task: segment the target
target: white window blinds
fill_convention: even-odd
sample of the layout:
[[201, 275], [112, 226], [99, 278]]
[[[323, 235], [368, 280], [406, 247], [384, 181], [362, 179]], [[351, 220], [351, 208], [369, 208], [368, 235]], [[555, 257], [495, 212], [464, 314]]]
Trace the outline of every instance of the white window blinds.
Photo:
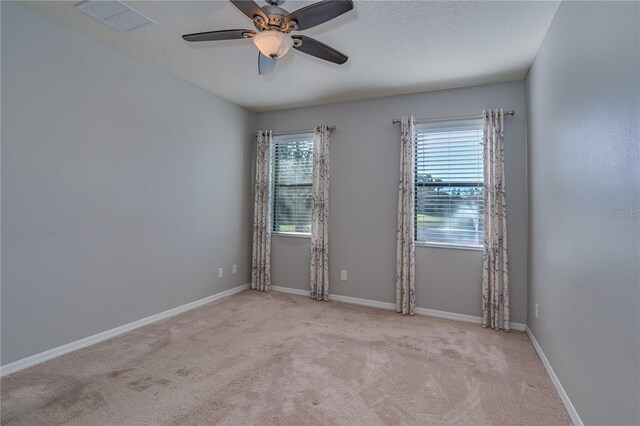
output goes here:
[[274, 135], [273, 154], [273, 204], [272, 208], [273, 214], [273, 233], [289, 233], [310, 234], [311, 228], [312, 193], [313, 171], [313, 147], [314, 133], [291, 135]]
[[419, 124], [416, 129], [417, 140], [416, 149], [416, 186], [415, 191], [416, 205], [415, 230], [417, 242], [422, 243], [474, 247], [482, 247], [484, 222], [483, 203], [483, 135], [482, 122], [475, 120], [462, 122], [443, 124]]

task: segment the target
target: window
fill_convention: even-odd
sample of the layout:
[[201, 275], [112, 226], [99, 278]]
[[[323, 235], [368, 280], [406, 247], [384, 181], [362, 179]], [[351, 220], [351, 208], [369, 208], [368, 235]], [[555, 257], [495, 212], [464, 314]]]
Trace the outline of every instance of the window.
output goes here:
[[483, 209], [483, 131], [481, 122], [468, 120], [463, 122], [442, 124], [417, 124], [415, 197], [416, 201], [415, 234], [416, 242], [437, 245], [474, 247], [483, 247], [484, 214]]
[[273, 153], [273, 204], [272, 208], [273, 214], [273, 233], [288, 233], [311, 234], [312, 187], [313, 177], [313, 141], [315, 136], [311, 133], [303, 134], [274, 136]]

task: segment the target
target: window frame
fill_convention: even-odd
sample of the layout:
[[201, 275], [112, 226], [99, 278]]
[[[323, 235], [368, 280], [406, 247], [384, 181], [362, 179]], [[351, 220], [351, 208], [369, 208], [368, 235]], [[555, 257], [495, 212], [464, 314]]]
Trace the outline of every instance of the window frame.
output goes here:
[[270, 176], [271, 182], [271, 221], [270, 232], [272, 236], [276, 236], [300, 238], [311, 238], [311, 230], [308, 232], [302, 232], [280, 231], [275, 230], [276, 224], [276, 193], [277, 187], [310, 187], [312, 190], [313, 182], [306, 184], [290, 184], [276, 185], [276, 174], [277, 164], [276, 149], [277, 143], [279, 137], [286, 137], [288, 140], [299, 135], [301, 140], [306, 139], [310, 140], [312, 152], [311, 163], [313, 168], [313, 147], [315, 136], [315, 134], [311, 132], [301, 132], [299, 133], [289, 133], [281, 135], [275, 134], [273, 136], [273, 142], [271, 148], [271, 162], [272, 164]]
[[[452, 249], [476, 251], [484, 251], [483, 243], [479, 245], [431, 242], [422, 240], [418, 240], [418, 213], [417, 209], [418, 203], [418, 187], [444, 187], [441, 182], [418, 182], [417, 179], [419, 158], [418, 153], [418, 133], [422, 133], [452, 130], [457, 128], [461, 130], [465, 128], [475, 128], [481, 132], [483, 131], [483, 119], [471, 118], [473, 119], [457, 119], [423, 123], [416, 123], [416, 152], [414, 162], [414, 204], [415, 208], [414, 215], [414, 245], [420, 247], [430, 247]], [[479, 183], [484, 195], [484, 158], [483, 149], [480, 152], [481, 161], [483, 165], [481, 182], [460, 182], [460, 185], [452, 185], [450, 181], [448, 186], [459, 187], [477, 188]], [[483, 231], [483, 236], [482, 240], [484, 240], [484, 228]], [[482, 146], [483, 141], [479, 142]]]

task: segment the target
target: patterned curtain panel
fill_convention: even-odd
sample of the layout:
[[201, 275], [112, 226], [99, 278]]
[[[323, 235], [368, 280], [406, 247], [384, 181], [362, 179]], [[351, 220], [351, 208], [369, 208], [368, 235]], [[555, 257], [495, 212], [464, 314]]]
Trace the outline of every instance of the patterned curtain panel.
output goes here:
[[326, 125], [317, 126], [315, 132], [313, 158], [313, 184], [312, 207], [311, 248], [311, 276], [310, 280], [311, 294], [312, 299], [328, 301], [329, 292], [329, 280], [328, 271], [329, 252], [328, 229], [329, 189], [329, 147], [330, 143], [329, 132]]
[[253, 232], [252, 275], [251, 288], [263, 291], [269, 291], [271, 287], [270, 262], [271, 230], [271, 190], [270, 186], [271, 168], [271, 147], [273, 138], [272, 131], [258, 131], [255, 182], [255, 196]]
[[483, 111], [484, 119], [484, 243], [482, 301], [483, 326], [510, 331], [509, 288], [507, 245], [506, 210], [504, 155], [504, 133], [503, 129], [504, 115], [502, 109], [493, 111]]
[[401, 148], [399, 194], [398, 209], [397, 243], [396, 278], [396, 309], [398, 313], [415, 315], [415, 248], [414, 235], [415, 199], [414, 193], [415, 189], [415, 155], [416, 145], [415, 118], [411, 117], [402, 117], [401, 124]]

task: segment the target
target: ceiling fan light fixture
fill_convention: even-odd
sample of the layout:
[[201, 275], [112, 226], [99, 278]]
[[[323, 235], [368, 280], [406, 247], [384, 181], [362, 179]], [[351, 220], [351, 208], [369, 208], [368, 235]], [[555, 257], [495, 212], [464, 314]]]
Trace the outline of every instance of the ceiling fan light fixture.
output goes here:
[[267, 30], [269, 31], [264, 31], [257, 34], [252, 38], [254, 43], [263, 55], [273, 59], [280, 58], [286, 54], [294, 44], [292, 37], [289, 35], [276, 30]]

